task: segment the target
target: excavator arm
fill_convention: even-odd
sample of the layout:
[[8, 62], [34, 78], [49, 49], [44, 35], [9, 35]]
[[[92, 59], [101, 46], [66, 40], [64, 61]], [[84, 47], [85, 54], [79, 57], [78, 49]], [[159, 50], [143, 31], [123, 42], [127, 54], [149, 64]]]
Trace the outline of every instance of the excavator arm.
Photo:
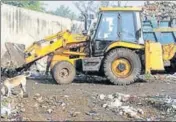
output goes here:
[[[79, 34], [73, 34], [66, 30], [67, 31], [62, 31], [55, 34], [49, 36], [39, 41], [35, 42], [30, 46], [28, 47], [24, 50], [19, 53], [19, 49], [18, 51], [17, 48], [14, 47], [15, 44], [7, 42], [9, 43], [7, 44], [11, 46], [9, 48], [5, 47], [7, 48], [7, 52], [9, 52], [10, 57], [14, 57], [12, 56], [15, 52], [16, 54], [16, 56], [12, 59], [13, 58], [9, 59], [16, 64], [15, 67], [15, 68], [19, 68], [27, 66], [27, 65], [32, 63], [52, 53], [53, 53], [57, 52], [61, 50], [62, 53], [68, 53], [68, 49], [71, 48], [76, 45], [77, 46], [82, 46], [86, 44], [87, 40], [87, 36], [86, 36]], [[21, 60], [17, 62], [18, 58], [19, 56]], [[9, 50], [12, 49], [14, 50]]]

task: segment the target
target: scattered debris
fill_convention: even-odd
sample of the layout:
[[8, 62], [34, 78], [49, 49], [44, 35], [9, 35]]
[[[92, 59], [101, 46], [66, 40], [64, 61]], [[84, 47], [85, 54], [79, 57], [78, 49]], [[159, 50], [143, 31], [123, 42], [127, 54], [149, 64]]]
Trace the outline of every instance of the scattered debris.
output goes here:
[[66, 98], [70, 97], [68, 95], [64, 95], [65, 99]]
[[21, 112], [25, 112], [25, 108], [21, 108], [20, 110]]
[[174, 107], [176, 104], [176, 99], [172, 99], [171, 97], [166, 95], [167, 96], [163, 95], [161, 95], [159, 96], [147, 97], [145, 100], [154, 107], [155, 107], [161, 111], [165, 112], [165, 114], [169, 114], [169, 115], [173, 113], [176, 114], [176, 108]]
[[39, 105], [40, 104], [36, 103], [35, 102], [34, 107], [38, 109]]
[[7, 98], [1, 96], [1, 117], [8, 117], [11, 113], [12, 110], [10, 100]]
[[121, 112], [122, 110], [122, 115], [126, 115], [131, 118], [140, 119], [142, 118], [138, 115], [138, 111], [132, 107], [127, 106], [123, 106], [121, 107], [120, 108]]
[[112, 95], [108, 95], [108, 97], [107, 95], [108, 99], [113, 99], [115, 97]]
[[51, 114], [53, 110], [52, 109], [48, 109], [47, 111], [50, 115]]
[[38, 93], [36, 93], [35, 96], [37, 97], [42, 96]]
[[1, 104], [1, 117], [6, 117], [10, 115], [11, 113], [11, 109], [8, 107], [2, 106]]
[[[173, 116], [176, 114], [176, 99], [172, 99], [171, 97], [167, 96], [162, 96], [160, 95], [151, 97], [149, 96], [138, 97], [133, 95], [124, 94], [120, 93], [114, 93], [116, 94], [112, 94], [105, 96], [107, 95], [103, 95], [106, 97], [101, 101], [106, 103], [101, 104], [103, 108], [109, 108], [106, 110], [113, 110], [111, 111], [117, 113], [120, 115], [124, 116], [138, 120], [145, 120], [150, 121], [160, 120], [167, 117], [168, 115]], [[151, 104], [151, 107], [155, 107], [156, 109], [157, 110], [161, 112], [158, 116], [151, 116], [150, 118], [146, 116], [148, 111], [144, 111], [141, 107], [140, 109], [139, 106], [143, 107], [146, 106], [150, 106]]]
[[86, 115], [92, 116], [96, 116], [97, 114], [97, 112], [92, 110], [88, 112], [86, 112]]
[[166, 79], [171, 79], [176, 81], [176, 72], [175, 74], [166, 76]]
[[99, 97], [102, 101], [105, 97], [105, 95], [104, 94], [100, 94]]
[[161, 1], [163, 2], [159, 1], [161, 2], [155, 2], [148, 4], [150, 5], [146, 5], [143, 7], [144, 9], [143, 13], [142, 11], [143, 16], [147, 16], [150, 20], [153, 16], [157, 16], [156, 17], [161, 19], [162, 20], [167, 20], [171, 18], [176, 18], [176, 4], [174, 2], [166, 1]]
[[123, 105], [123, 104], [136, 100], [137, 96], [130, 95], [126, 94], [118, 93], [118, 92], [116, 93], [107, 95], [107, 96], [101, 94], [100, 97], [101, 95], [100, 99], [105, 101], [107, 102], [103, 104], [102, 107], [105, 108], [111, 109], [111, 110], [120, 114], [121, 115], [126, 116], [131, 118], [140, 119], [142, 118], [139, 116], [144, 114], [144, 111], [143, 110], [138, 108], [139, 109], [136, 109], [132, 107], [125, 105]]
[[61, 106], [65, 106], [66, 105], [63, 101], [61, 105]]
[[117, 108], [121, 106], [122, 104], [122, 102], [118, 99], [114, 99], [114, 100], [108, 103], [107, 106], [107, 107], [112, 108]]
[[81, 112], [71, 112], [71, 114], [69, 114], [73, 117], [77, 117], [80, 113]]
[[144, 113], [144, 111], [142, 109], [138, 108], [137, 111], [139, 114], [143, 115]]

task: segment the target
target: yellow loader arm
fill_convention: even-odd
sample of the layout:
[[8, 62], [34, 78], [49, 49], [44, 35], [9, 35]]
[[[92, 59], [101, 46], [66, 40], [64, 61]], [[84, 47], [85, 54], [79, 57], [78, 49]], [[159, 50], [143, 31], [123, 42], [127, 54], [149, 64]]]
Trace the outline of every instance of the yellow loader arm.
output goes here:
[[45, 38], [45, 39], [42, 40], [34, 43], [24, 51], [25, 55], [25, 60], [26, 64], [30, 63], [39, 59], [51, 53], [53, 53], [59, 49], [62, 48], [67, 47], [69, 45], [77, 44], [87, 41], [87, 36], [85, 36], [78, 34], [71, 34], [69, 31], [65, 30], [67, 31], [63, 31], [58, 33]]

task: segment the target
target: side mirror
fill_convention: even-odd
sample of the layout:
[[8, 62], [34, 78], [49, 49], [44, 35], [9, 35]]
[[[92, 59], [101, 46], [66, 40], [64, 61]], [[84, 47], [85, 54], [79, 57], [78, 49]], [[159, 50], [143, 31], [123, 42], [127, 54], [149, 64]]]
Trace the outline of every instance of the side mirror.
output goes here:
[[138, 40], [141, 36], [141, 29], [140, 29], [136, 31], [136, 36]]
[[92, 35], [94, 33], [94, 29], [91, 29], [90, 31], [90, 35]]
[[87, 30], [83, 30], [82, 33], [83, 35], [87, 35]]

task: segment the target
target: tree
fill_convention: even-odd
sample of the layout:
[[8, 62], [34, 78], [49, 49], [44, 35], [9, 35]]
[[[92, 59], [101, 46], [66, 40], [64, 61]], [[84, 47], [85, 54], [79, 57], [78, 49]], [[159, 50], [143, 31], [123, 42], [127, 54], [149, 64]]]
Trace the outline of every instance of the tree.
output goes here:
[[44, 12], [45, 12], [44, 4], [45, 6], [45, 4], [39, 1], [32, 1], [28, 2], [27, 6], [24, 8], [26, 8], [37, 11]]
[[52, 12], [54, 15], [60, 16], [72, 19], [73, 21], [73, 19], [77, 19], [77, 18], [76, 14], [72, 11], [71, 12], [70, 8], [63, 5], [59, 6], [56, 10]]
[[95, 13], [93, 14], [97, 13], [97, 10], [98, 6], [96, 2], [97, 1], [80, 1], [78, 2], [74, 2], [74, 4], [81, 13], [80, 17], [79, 18], [85, 21], [85, 30], [87, 30], [87, 23], [89, 18], [88, 18], [90, 13]]
[[110, 3], [110, 1], [101, 1], [100, 6], [104, 7], [108, 7]]
[[87, 13], [89, 12], [96, 13], [97, 11], [98, 6], [97, 1], [77, 1], [79, 2], [74, 2], [74, 4], [81, 13], [83, 15], [89, 14]]
[[55, 15], [61, 16], [65, 16], [65, 17], [69, 15], [70, 11], [69, 7], [64, 7], [66, 6], [62, 5], [58, 7], [54, 12]]
[[19, 7], [23, 7], [26, 6], [26, 1], [2, 1], [2, 3], [11, 5]]
[[43, 3], [39, 1], [26, 0], [24, 1], [2, 1], [2, 3], [11, 5], [19, 7], [21, 7], [33, 10], [38, 11], [44, 12], [45, 11], [44, 7], [45, 3], [44, 5]]

